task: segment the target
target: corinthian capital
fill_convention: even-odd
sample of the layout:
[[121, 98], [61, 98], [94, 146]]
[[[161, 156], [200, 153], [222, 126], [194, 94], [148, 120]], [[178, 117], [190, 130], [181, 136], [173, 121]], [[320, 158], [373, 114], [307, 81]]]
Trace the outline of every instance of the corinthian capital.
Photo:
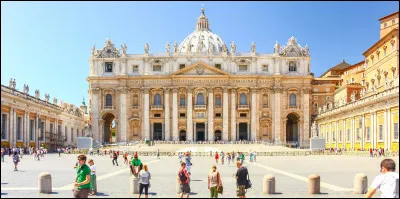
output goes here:
[[193, 92], [193, 88], [192, 87], [188, 87], [186, 88], [187, 92], [188, 93], [192, 93]]
[[310, 94], [310, 90], [312, 89], [309, 88], [303, 88], [304, 95], [305, 94]]
[[234, 87], [230, 88], [231, 95], [232, 94], [236, 94], [237, 90], [237, 88]]
[[214, 87], [208, 87], [207, 90], [208, 93], [213, 93], [214, 89]]
[[97, 94], [100, 90], [100, 88], [92, 88], [91, 90], [92, 94]]
[[122, 94], [126, 93], [127, 91], [127, 87], [118, 87], [117, 90], [119, 92]]
[[282, 90], [284, 90], [280, 87], [276, 87], [273, 89], [274, 93], [282, 93]]
[[146, 87], [145, 87], [140, 90], [142, 90], [144, 94], [149, 94], [150, 88]]
[[179, 88], [177, 87], [173, 87], [172, 90], [173, 93], [177, 93], [179, 90]]
[[254, 87], [252, 87], [250, 88], [251, 92], [253, 92], [257, 93], [258, 92], [258, 88]]
[[164, 93], [169, 93], [171, 89], [172, 88], [166, 87], [163, 88]]
[[231, 87], [225, 86], [223, 86], [222, 89], [224, 93], [228, 92], [230, 88]]

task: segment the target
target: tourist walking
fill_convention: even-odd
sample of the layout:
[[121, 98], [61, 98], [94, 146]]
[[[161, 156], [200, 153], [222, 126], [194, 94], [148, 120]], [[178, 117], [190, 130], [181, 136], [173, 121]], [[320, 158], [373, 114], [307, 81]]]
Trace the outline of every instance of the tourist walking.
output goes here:
[[18, 157], [18, 153], [19, 152], [15, 151], [13, 156], [14, 170], [14, 171], [18, 171], [17, 167], [19, 162], [20, 162], [19, 155]]
[[57, 151], [60, 158], [62, 156], [60, 155], [61, 153], [61, 148], [58, 148]]
[[249, 160], [250, 158], [250, 160], [248, 161], [253, 162], [253, 154], [250, 150]]
[[240, 155], [240, 160], [242, 164], [243, 164], [245, 157], [245, 156], [243, 152], [241, 152]]
[[73, 194], [74, 198], [88, 198], [88, 196], [90, 192], [90, 177], [91, 172], [90, 168], [86, 165], [86, 156], [84, 155], [79, 155], [78, 158], [77, 174], [74, 185], [74, 190]]
[[160, 159], [160, 153], [158, 148], [157, 151], [157, 159]]
[[138, 176], [136, 175], [140, 172], [142, 163], [141, 164], [141, 160], [138, 158], [138, 154], [136, 152], [134, 156], [134, 157], [131, 163], [131, 171], [134, 176]]
[[217, 170], [217, 168], [215, 164], [214, 166], [213, 164], [212, 169], [208, 176], [208, 188], [210, 191], [211, 198], [218, 198], [218, 193], [221, 186], [222, 188], [222, 182], [220, 177], [220, 173]]
[[235, 159], [235, 154], [233, 150], [232, 155], [232, 161], [236, 160]]
[[221, 164], [224, 165], [224, 163], [225, 155], [223, 151], [221, 153]]
[[190, 153], [188, 152], [187, 151], [185, 159], [186, 169], [189, 175], [191, 175], [191, 168], [192, 164], [191, 162]]
[[256, 155], [257, 155], [255, 150], [253, 153], [253, 161], [256, 162]]
[[145, 192], [145, 198], [148, 198], [148, 190], [150, 186], [150, 182], [151, 176], [150, 172], [148, 170], [148, 166], [145, 164], [143, 164], [143, 170], [140, 171], [138, 177], [139, 175], [139, 197], [140, 199], [142, 192], [143, 194], [143, 188]]
[[365, 198], [371, 198], [375, 193], [377, 189], [380, 189], [381, 193], [381, 198], [399, 198], [399, 173], [395, 173], [395, 167], [396, 169], [395, 161], [392, 159], [387, 159], [381, 160], [380, 168], [380, 172], [381, 174], [376, 177], [375, 178], [372, 182], [371, 186], [370, 187], [365, 195]]
[[112, 155], [113, 159], [112, 161], [113, 165], [117, 164], [115, 165], [119, 166], [117, 160], [118, 156], [116, 152], [115, 151]]
[[124, 158], [124, 163], [127, 165], [129, 165], [128, 157], [128, 153], [126, 151], [123, 156]]
[[228, 165], [229, 167], [231, 160], [231, 154], [229, 153], [227, 155]]
[[97, 194], [97, 189], [96, 172], [96, 165], [95, 167], [93, 159], [91, 159], [88, 161], [90, 168], [91, 173], [90, 176], [90, 188], [91, 192], [90, 195], [92, 196]]
[[181, 167], [179, 171], [178, 172], [178, 177], [180, 186], [181, 196], [179, 197], [183, 198], [183, 195], [186, 194], [186, 198], [189, 198], [190, 191], [190, 187], [189, 183], [190, 179], [188, 171], [186, 169], [186, 164], [183, 162], [181, 162]]
[[1, 161], [4, 162], [5, 149], [3, 148], [1, 148]]
[[216, 164], [218, 164], [219, 155], [217, 151], [216, 150], [215, 155]]
[[246, 167], [242, 166], [242, 162], [238, 161], [237, 163], [237, 167], [238, 169], [235, 175], [236, 179], [236, 183], [237, 187], [236, 192], [238, 197], [241, 198], [246, 198], [245, 193], [246, 195], [246, 187], [248, 179], [248, 171]]

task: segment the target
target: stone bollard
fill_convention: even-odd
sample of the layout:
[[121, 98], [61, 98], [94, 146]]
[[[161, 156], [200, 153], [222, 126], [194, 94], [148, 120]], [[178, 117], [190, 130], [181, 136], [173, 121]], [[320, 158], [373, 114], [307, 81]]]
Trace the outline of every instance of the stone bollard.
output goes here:
[[368, 182], [367, 175], [363, 173], [359, 173], [355, 176], [354, 183], [354, 193], [357, 194], [364, 194], [368, 187]]
[[263, 186], [263, 193], [266, 194], [274, 194], [275, 192], [275, 177], [272, 175], [266, 175], [265, 177], [264, 175]]
[[176, 182], [176, 192], [177, 194], [181, 194], [180, 183], [179, 177], [177, 177]]
[[320, 194], [320, 176], [317, 174], [313, 174], [309, 176], [308, 193], [311, 194]]
[[47, 172], [41, 172], [38, 179], [38, 189], [39, 193], [52, 193], [52, 185], [51, 174]]
[[139, 194], [139, 178], [133, 175], [130, 178], [130, 193], [133, 194]]

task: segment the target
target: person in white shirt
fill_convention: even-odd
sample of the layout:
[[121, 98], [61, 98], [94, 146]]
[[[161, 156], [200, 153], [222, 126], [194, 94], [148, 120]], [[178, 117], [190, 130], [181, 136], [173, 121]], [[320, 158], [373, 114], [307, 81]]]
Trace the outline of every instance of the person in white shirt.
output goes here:
[[382, 174], [376, 177], [375, 178], [372, 183], [368, 191], [365, 195], [365, 198], [371, 198], [375, 193], [377, 189], [380, 189], [381, 193], [381, 198], [399, 198], [399, 173], [395, 173], [395, 167], [396, 169], [395, 161], [392, 159], [383, 159], [380, 165], [381, 169], [380, 171]]
[[150, 172], [148, 170], [148, 166], [145, 164], [143, 164], [143, 170], [140, 171], [138, 177], [139, 175], [139, 194], [138, 198], [140, 198], [143, 192], [143, 188], [145, 192], [145, 198], [148, 198], [148, 190], [150, 186], [150, 182], [151, 176]]
[[95, 167], [93, 159], [90, 159], [88, 162], [90, 166], [91, 173], [90, 178], [90, 188], [91, 192], [90, 195], [92, 196], [97, 194], [97, 190], [96, 173], [96, 165]]

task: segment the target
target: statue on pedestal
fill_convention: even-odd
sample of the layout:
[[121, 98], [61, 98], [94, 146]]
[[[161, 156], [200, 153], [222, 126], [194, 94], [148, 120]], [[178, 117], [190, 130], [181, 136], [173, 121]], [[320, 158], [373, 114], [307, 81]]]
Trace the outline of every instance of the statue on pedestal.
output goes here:
[[166, 53], [169, 53], [170, 51], [170, 44], [168, 43], [165, 45]]
[[222, 52], [226, 53], [227, 51], [227, 47], [225, 43], [224, 43], [222, 47]]
[[91, 137], [90, 128], [90, 126], [88, 122], [87, 122], [85, 126], [85, 131], [84, 129], [85, 134], [84, 132], [84, 137]]
[[255, 42], [252, 42], [251, 48], [251, 52], [255, 53], [256, 49], [256, 47]]
[[125, 55], [127, 51], [127, 46], [124, 42], [122, 46], [121, 44], [122, 51], [123, 49], [123, 54]]
[[236, 44], [235, 46], [234, 41], [232, 41], [231, 46], [231, 53], [234, 54], [235, 54], [236, 50]]
[[278, 43], [278, 42], [277, 40], [274, 46], [274, 53], [277, 54], [279, 53], [279, 49], [280, 47]]
[[175, 53], [178, 52], [178, 45], [175, 41], [174, 46], [174, 51]]
[[316, 121], [314, 121], [311, 128], [312, 136], [313, 137], [318, 137], [318, 129]]
[[144, 47], [145, 53], [146, 54], [148, 54], [149, 50], [149, 46], [147, 42]]
[[24, 93], [27, 94], [29, 93], [29, 86], [26, 84], [24, 84]]

